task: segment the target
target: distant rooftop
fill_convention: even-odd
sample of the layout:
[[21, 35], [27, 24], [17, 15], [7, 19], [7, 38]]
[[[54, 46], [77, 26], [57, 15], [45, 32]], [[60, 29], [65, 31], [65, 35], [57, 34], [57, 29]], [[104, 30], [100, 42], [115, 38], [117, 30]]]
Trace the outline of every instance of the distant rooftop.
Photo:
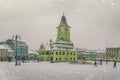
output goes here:
[[0, 49], [7, 49], [5, 46], [1, 45], [0, 44]]

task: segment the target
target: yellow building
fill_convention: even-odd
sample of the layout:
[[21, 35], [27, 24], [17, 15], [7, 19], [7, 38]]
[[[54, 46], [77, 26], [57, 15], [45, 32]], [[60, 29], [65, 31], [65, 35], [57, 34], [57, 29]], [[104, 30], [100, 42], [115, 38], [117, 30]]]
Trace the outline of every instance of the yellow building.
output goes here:
[[2, 45], [0, 45], [0, 61], [7, 61], [8, 59], [8, 52], [7, 48], [6, 48]]
[[120, 49], [119, 51], [118, 57], [120, 60]]
[[63, 13], [63, 16], [62, 16], [60, 24], [57, 28], [57, 34], [56, 41], [52, 41], [52, 39], [50, 39], [50, 43], [49, 43], [46, 45], [41, 44], [40, 48], [39, 49], [39, 54], [40, 60], [47, 61], [59, 62], [70, 61], [77, 61], [77, 52], [74, 48], [74, 45], [70, 38], [70, 28], [71, 28], [68, 24], [66, 20], [66, 18]]
[[120, 48], [119, 47], [117, 48], [106, 48], [107, 59], [108, 58], [112, 59], [117, 58], [115, 59], [119, 58], [120, 60], [119, 54]]

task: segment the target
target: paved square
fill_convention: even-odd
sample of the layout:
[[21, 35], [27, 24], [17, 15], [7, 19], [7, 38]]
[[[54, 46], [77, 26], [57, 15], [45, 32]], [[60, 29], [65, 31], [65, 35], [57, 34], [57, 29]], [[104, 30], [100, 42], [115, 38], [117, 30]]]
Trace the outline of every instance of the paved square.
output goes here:
[[103, 65], [99, 65], [96, 67], [92, 64], [84, 64], [86, 65], [82, 64], [77, 64], [61, 63], [51, 63], [47, 62], [31, 63], [22, 63], [21, 66], [14, 66], [14, 63], [2, 62], [0, 64], [0, 80], [120, 80], [120, 63], [117, 63], [117, 68], [113, 68], [113, 64], [114, 63], [110, 62], [107, 64], [103, 63]]

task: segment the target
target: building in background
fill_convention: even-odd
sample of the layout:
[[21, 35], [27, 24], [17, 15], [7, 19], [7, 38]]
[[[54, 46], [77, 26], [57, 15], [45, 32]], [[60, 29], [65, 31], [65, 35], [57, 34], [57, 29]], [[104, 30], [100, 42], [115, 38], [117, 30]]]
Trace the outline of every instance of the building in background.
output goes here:
[[95, 59], [96, 57], [96, 51], [98, 50], [89, 50], [86, 48], [78, 48], [76, 49], [78, 54], [78, 59]]
[[106, 59], [107, 58], [106, 51], [107, 50], [98, 50], [96, 53], [96, 58], [99, 59]]
[[120, 49], [119, 52], [118, 58], [120, 59]]
[[8, 59], [8, 52], [7, 48], [2, 45], [0, 45], [0, 61], [2, 62], [3, 61], [7, 61]]
[[31, 60], [38, 60], [39, 62], [39, 53], [36, 51], [38, 50], [28, 49], [28, 59]]
[[[23, 60], [27, 60], [28, 58], [28, 44], [27, 46], [26, 42], [21, 41], [17, 41], [17, 50], [18, 60], [21, 60], [19, 59]], [[14, 53], [15, 51], [14, 56], [16, 56], [16, 46], [14, 46]], [[14, 44], [15, 45], [16, 45], [16, 41], [14, 40], [12, 40]]]
[[78, 59], [83, 59], [86, 53], [87, 49], [88, 48], [76, 48], [77, 54]]
[[117, 48], [114, 47], [112, 48], [106, 48], [106, 54], [108, 59], [115, 59], [119, 58], [120, 59], [119, 55], [120, 47], [115, 47]]
[[[7, 48], [7, 57], [8, 61], [9, 61], [15, 60], [16, 54], [16, 40], [10, 39], [8, 39], [4, 42], [0, 42], [0, 44], [4, 47], [5, 47], [6, 50]], [[17, 50], [18, 60], [21, 60], [19, 59], [23, 60], [27, 60], [28, 58], [28, 44], [27, 46], [26, 42], [21, 41], [17, 41]]]
[[87, 50], [85, 55], [83, 56], [87, 59], [96, 59], [96, 50]]
[[50, 43], [45, 45], [43, 44], [40, 45], [39, 52], [40, 60], [53, 61], [53, 62], [66, 61], [76, 61], [77, 59], [77, 53], [75, 49], [74, 50], [74, 46], [70, 38], [70, 28], [71, 28], [67, 23], [66, 18], [63, 13], [63, 16], [62, 16], [60, 24], [57, 28], [57, 36], [56, 41], [54, 41], [50, 40]]
[[[27, 60], [28, 58], [28, 44], [27, 46], [26, 42], [21, 41], [17, 41], [17, 50], [18, 60], [21, 60], [19, 59], [23, 60]], [[6, 42], [6, 44], [10, 46], [10, 47], [14, 52], [14, 56], [13, 54], [15, 60], [16, 55], [16, 41], [12, 39], [8, 39]]]
[[1, 44], [7, 49], [8, 55], [8, 61], [11, 62], [14, 58], [14, 52], [9, 45], [5, 44]]

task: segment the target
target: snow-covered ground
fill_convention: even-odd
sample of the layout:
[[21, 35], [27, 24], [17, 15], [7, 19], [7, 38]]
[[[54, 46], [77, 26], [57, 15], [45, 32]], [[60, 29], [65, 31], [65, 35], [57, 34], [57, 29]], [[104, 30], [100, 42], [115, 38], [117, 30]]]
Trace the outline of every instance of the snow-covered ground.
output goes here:
[[51, 63], [47, 62], [31, 63], [22, 63], [21, 66], [15, 66], [14, 63], [2, 62], [0, 62], [0, 80], [120, 80], [120, 63], [117, 63], [117, 68], [113, 68], [113, 64], [114, 63], [110, 62], [107, 64], [103, 63], [103, 65], [98, 65], [96, 68], [94, 65], [90, 64], [77, 64], [61, 63]]

